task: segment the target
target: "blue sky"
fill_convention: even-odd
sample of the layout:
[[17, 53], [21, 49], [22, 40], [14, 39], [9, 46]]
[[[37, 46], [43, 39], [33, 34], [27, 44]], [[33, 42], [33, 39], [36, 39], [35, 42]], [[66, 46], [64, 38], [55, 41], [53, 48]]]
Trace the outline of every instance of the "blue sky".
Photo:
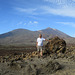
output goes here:
[[61, 31], [73, 37], [75, 37], [75, 0], [0, 0], [0, 34], [5, 33], [11, 31], [15, 29], [21, 28], [30, 30], [34, 31], [44, 29], [48, 27], [49, 27], [60, 30]]

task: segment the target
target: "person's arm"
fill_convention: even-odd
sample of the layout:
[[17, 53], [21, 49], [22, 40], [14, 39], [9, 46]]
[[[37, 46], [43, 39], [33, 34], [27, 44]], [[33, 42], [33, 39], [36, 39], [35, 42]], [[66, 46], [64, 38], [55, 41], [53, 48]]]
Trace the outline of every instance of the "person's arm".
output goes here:
[[44, 38], [42, 39], [45, 41], [51, 42], [51, 40], [48, 40]]
[[49, 40], [45, 39], [45, 41], [51, 42], [51, 40]]

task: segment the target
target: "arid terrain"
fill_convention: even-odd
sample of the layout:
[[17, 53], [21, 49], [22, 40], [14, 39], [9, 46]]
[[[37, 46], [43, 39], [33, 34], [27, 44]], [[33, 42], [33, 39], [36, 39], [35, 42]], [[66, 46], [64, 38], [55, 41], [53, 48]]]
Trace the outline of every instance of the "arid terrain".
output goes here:
[[[0, 75], [75, 75], [75, 46], [73, 45], [67, 45], [66, 52], [63, 54], [57, 54], [59, 55], [54, 54], [46, 55], [45, 57], [45, 55], [42, 57], [38, 58], [38, 55], [36, 51], [36, 47], [35, 46], [33, 47], [22, 47], [24, 46], [20, 47], [21, 46], [17, 47], [19, 46], [15, 47], [17, 46], [13, 47], [0, 47], [1, 48], [0, 51]], [[1, 50], [4, 49], [6, 50]]]

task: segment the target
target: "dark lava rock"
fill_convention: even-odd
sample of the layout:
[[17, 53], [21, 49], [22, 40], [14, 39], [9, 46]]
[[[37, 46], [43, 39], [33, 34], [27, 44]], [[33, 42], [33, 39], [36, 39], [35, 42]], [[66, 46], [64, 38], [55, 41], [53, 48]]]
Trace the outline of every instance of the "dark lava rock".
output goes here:
[[62, 39], [59, 38], [59, 37], [55, 37], [51, 39], [51, 42], [48, 42], [45, 47], [45, 51], [44, 54], [57, 53], [64, 53], [66, 50], [66, 42]]
[[25, 75], [37, 75], [37, 71], [34, 67], [33, 64], [31, 65], [27, 65], [25, 69]]
[[58, 70], [61, 69], [61, 65], [57, 62], [51, 61], [48, 63], [47, 64], [47, 65], [43, 67], [43, 71], [41, 71], [47, 74], [49, 74], [50, 72], [50, 74], [54, 73]]
[[23, 68], [23, 63], [20, 61], [12, 61], [7, 65], [10, 66], [10, 67], [15, 69], [19, 69]]

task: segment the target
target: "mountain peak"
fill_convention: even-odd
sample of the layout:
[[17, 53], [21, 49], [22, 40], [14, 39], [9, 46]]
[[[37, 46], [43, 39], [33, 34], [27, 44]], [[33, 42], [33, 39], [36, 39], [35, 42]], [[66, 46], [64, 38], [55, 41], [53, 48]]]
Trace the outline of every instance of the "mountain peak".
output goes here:
[[45, 29], [52, 29], [49, 27], [47, 28]]

